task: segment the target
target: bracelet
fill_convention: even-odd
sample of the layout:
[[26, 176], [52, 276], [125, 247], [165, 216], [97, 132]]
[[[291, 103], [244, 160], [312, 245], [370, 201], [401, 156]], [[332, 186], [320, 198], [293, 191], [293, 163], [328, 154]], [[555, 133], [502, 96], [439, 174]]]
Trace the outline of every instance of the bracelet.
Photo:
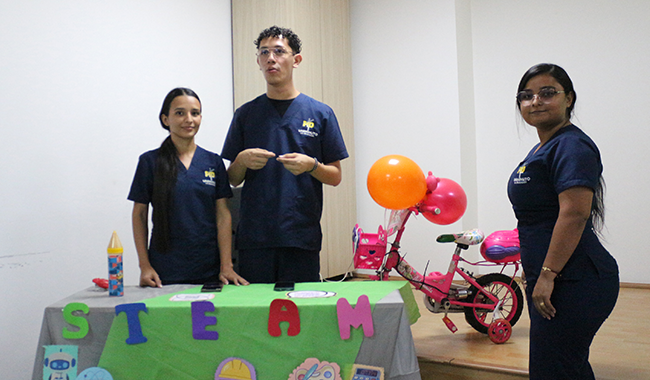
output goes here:
[[319, 163], [318, 159], [315, 158], [315, 157], [311, 157], [313, 158], [315, 162], [314, 165], [311, 170], [305, 172], [307, 173], [311, 173], [315, 171], [318, 167]]
[[542, 269], [542, 271], [548, 271], [553, 273], [557, 275], [555, 276], [559, 276], [560, 274], [560, 273], [548, 267], [544, 266], [540, 269]]

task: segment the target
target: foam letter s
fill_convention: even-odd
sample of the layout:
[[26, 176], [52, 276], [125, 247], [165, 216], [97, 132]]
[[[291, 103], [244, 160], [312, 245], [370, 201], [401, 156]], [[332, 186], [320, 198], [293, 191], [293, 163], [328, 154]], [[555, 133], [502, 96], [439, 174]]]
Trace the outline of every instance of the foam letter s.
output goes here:
[[80, 311], [84, 314], [89, 314], [89, 307], [83, 303], [68, 303], [63, 310], [63, 316], [65, 321], [71, 325], [78, 327], [79, 331], [70, 331], [67, 327], [63, 327], [62, 336], [66, 339], [81, 339], [85, 337], [89, 330], [89, 324], [85, 317], [72, 315], [74, 311]]

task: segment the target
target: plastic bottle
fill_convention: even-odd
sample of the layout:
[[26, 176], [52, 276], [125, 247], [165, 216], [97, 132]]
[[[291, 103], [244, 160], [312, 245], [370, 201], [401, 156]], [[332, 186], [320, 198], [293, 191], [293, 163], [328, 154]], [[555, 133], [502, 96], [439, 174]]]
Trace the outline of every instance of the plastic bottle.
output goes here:
[[109, 268], [109, 296], [123, 296], [123, 264], [122, 260], [123, 254], [123, 248], [120, 240], [115, 230], [113, 233], [107, 249]]

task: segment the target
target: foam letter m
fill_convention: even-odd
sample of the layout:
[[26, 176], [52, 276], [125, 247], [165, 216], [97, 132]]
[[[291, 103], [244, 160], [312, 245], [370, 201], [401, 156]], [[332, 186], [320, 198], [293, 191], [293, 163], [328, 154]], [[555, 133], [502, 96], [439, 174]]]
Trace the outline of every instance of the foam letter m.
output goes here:
[[337, 309], [339, 328], [341, 339], [345, 340], [350, 338], [350, 327], [359, 328], [362, 324], [365, 337], [371, 337], [374, 333], [371, 306], [367, 295], [362, 295], [358, 298], [356, 308], [353, 308], [346, 298], [339, 298], [337, 302]]

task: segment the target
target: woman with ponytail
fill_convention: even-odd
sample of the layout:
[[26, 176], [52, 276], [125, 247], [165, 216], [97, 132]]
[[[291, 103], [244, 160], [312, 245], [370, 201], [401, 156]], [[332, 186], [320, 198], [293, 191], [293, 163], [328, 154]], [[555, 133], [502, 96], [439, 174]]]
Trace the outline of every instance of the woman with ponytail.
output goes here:
[[[141, 154], [128, 199], [134, 202], [132, 217], [134, 239], [141, 271], [140, 286], [158, 287], [169, 284], [200, 284], [217, 281], [239, 285], [249, 283], [234, 271], [231, 254], [231, 241], [232, 237], [231, 216], [226, 201], [232, 194], [223, 162], [220, 156], [197, 146], [194, 140], [201, 123], [201, 104], [198, 95], [192, 90], [185, 88], [176, 88], [169, 92], [164, 100], [159, 116], [159, 120], [163, 128], [169, 131], [169, 135], [158, 149]], [[152, 204], [152, 219], [153, 225], [149, 245], [147, 241], [148, 232], [149, 204]]]
[[619, 289], [619, 275], [617, 262], [599, 240], [604, 221], [604, 196], [603, 166], [599, 149], [593, 140], [571, 121], [577, 95], [572, 81], [566, 71], [558, 65], [543, 63], [531, 67], [521, 78], [516, 95], [516, 105], [524, 121], [536, 129], [539, 141], [516, 167], [508, 181], [508, 194], [517, 220], [522, 262], [526, 280], [526, 291], [530, 321], [529, 342], [529, 380], [594, 380], [595, 376], [589, 361], [590, 346], [596, 333], [615, 307]]

